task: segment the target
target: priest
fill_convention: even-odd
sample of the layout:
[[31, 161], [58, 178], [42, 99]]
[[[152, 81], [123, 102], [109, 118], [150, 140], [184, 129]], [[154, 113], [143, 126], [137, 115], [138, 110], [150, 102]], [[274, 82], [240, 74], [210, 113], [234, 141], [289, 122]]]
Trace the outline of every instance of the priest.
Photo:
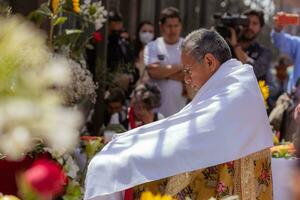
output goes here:
[[192, 101], [177, 113], [167, 118], [129, 131], [116, 137], [109, 143], [90, 162], [86, 178], [85, 200], [139, 199], [142, 192], [149, 191], [156, 193], [171, 195], [175, 199], [184, 199], [188, 198], [200, 200], [214, 197], [219, 199], [227, 196], [236, 195], [242, 200], [251, 199], [272, 199], [272, 184], [271, 167], [269, 147], [272, 146], [272, 134], [269, 124], [265, 106], [252, 66], [232, 58], [230, 50], [225, 40], [215, 31], [204, 29], [199, 29], [189, 34], [182, 43], [181, 58], [185, 75], [185, 82], [197, 92]]

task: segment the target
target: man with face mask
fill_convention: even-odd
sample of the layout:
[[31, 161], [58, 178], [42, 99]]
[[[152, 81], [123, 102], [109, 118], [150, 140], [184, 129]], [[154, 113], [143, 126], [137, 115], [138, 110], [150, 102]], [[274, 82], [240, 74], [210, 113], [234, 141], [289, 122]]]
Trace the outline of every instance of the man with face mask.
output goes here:
[[252, 64], [254, 72], [258, 80], [264, 80], [268, 82], [268, 80], [266, 80], [270, 74], [269, 73], [271, 57], [271, 51], [259, 44], [256, 40], [257, 37], [261, 31], [264, 25], [264, 15], [262, 11], [252, 10], [252, 9], [244, 12], [244, 15], [248, 16], [249, 21], [249, 25], [243, 28], [241, 33], [239, 37], [237, 35], [234, 29], [231, 29], [231, 37], [229, 41], [233, 51], [233, 55], [243, 63]]
[[157, 83], [161, 91], [161, 106], [156, 110], [165, 116], [169, 116], [177, 112], [184, 107], [186, 103], [186, 99], [183, 95], [184, 88], [183, 81], [183, 68], [180, 57], [181, 53], [179, 49], [181, 45], [182, 41], [180, 35], [182, 28], [181, 22], [181, 18], [178, 10], [172, 6], [168, 8], [164, 9], [161, 13], [159, 24], [160, 26], [161, 36], [154, 41], [149, 43], [145, 48], [144, 55], [144, 62], [146, 66], [147, 71], [150, 77], [153, 82]]

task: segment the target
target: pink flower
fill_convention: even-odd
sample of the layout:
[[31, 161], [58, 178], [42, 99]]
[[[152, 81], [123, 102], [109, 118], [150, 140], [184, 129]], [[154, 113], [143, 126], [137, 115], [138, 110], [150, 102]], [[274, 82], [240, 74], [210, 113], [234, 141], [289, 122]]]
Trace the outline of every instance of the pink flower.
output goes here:
[[63, 191], [64, 187], [66, 184], [67, 180], [65, 175], [60, 165], [57, 163], [51, 160], [42, 159], [34, 162], [32, 166], [24, 173], [24, 178], [25, 182], [31, 186], [38, 194], [44, 197], [55, 196]]
[[269, 171], [263, 170], [262, 170], [260, 175], [260, 179], [263, 180], [268, 180], [270, 177], [269, 173], [267, 172]]
[[94, 41], [97, 42], [101, 42], [103, 39], [103, 37], [101, 33], [97, 31], [92, 34], [93, 38]]
[[225, 184], [221, 182], [220, 181], [217, 185], [217, 193], [221, 193], [225, 192], [225, 188], [226, 190], [225, 185]]

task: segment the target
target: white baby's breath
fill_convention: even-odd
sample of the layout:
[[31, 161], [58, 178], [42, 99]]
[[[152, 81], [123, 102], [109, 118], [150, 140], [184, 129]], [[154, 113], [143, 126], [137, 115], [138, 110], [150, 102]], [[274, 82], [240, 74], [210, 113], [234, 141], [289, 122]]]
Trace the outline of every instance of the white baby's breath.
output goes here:
[[34, 141], [41, 140], [58, 151], [62, 153], [72, 149], [77, 143], [79, 133], [78, 132], [82, 120], [79, 112], [73, 109], [63, 107], [60, 95], [60, 91], [55, 88], [69, 84], [71, 79], [71, 74], [68, 68], [68, 62], [62, 58], [53, 57], [47, 47], [45, 37], [30, 24], [20, 17], [8, 17], [10, 18], [0, 19], [0, 110], [0, 152], [4, 154], [10, 159], [17, 159], [35, 147]]

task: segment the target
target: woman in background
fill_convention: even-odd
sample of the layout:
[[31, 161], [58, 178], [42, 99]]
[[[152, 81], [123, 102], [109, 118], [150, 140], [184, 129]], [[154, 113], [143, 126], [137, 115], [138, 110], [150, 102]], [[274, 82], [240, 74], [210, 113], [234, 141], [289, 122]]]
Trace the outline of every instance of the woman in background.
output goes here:
[[143, 21], [139, 24], [136, 35], [135, 48], [135, 64], [136, 66], [139, 70], [140, 74], [140, 78], [138, 82], [139, 83], [144, 83], [148, 81], [149, 77], [146, 70], [145, 69], [143, 53], [144, 47], [150, 42], [154, 39], [154, 28], [153, 24], [149, 21]]

